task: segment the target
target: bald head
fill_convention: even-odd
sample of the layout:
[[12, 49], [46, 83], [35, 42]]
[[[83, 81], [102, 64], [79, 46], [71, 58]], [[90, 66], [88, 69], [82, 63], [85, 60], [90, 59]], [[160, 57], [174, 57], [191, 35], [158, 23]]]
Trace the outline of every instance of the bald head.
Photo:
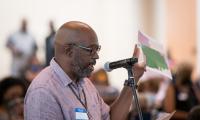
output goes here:
[[62, 25], [57, 32], [55, 38], [55, 42], [58, 44], [63, 45], [71, 43], [75, 43], [84, 41], [84, 39], [80, 38], [83, 36], [80, 36], [87, 33], [88, 35], [91, 34], [95, 34], [96, 37], [96, 34], [92, 28], [88, 25], [84, 23], [77, 21], [71, 21], [69, 22], [68, 22]]

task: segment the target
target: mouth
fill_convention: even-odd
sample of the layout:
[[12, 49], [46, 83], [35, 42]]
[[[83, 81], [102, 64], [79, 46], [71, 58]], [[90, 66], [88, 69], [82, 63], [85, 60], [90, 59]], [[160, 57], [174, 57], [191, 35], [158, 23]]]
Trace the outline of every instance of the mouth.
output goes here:
[[87, 67], [91, 70], [89, 71], [93, 71], [94, 70], [94, 66], [92, 65], [90, 65]]
[[96, 61], [92, 61], [94, 62], [90, 62], [88, 66], [88, 67], [92, 72], [94, 70], [94, 66], [96, 63]]

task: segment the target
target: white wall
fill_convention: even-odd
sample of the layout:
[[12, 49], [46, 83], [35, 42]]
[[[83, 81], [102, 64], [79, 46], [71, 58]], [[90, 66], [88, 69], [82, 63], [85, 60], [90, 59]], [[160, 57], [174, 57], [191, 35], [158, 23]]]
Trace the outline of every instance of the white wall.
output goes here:
[[[9, 75], [9, 70], [11, 59], [10, 52], [5, 48], [5, 44], [7, 36], [12, 32], [18, 29], [20, 24], [20, 20], [24, 17], [28, 18], [29, 24], [29, 28], [30, 32], [34, 35], [40, 48], [38, 56], [39, 56], [40, 60], [44, 60], [44, 39], [48, 32], [48, 21], [52, 18], [55, 22], [57, 27], [58, 27], [67, 21], [75, 20], [79, 20], [87, 23], [92, 26], [95, 30], [99, 38], [99, 42], [102, 46], [102, 50], [100, 53], [100, 59], [97, 63], [96, 68], [102, 67], [106, 61], [113, 61], [133, 56], [132, 55], [134, 43], [137, 39], [137, 33], [138, 29], [137, 25], [138, 21], [137, 0], [117, 0], [119, 1], [113, 0], [1, 0], [0, 3], [0, 52], [1, 58], [0, 69], [0, 78]], [[122, 69], [118, 69], [110, 73], [109, 74], [111, 80], [111, 84], [116, 87], [120, 89], [122, 87], [124, 79], [126, 79], [126, 71]]]

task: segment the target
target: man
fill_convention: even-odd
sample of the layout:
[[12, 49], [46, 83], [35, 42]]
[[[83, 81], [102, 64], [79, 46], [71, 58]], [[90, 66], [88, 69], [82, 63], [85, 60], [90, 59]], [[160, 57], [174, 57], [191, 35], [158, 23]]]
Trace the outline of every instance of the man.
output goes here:
[[15, 33], [10, 36], [9, 36], [8, 40], [6, 44], [7, 46], [10, 50], [12, 54], [13, 59], [12, 62], [11, 71], [11, 75], [17, 77], [22, 77], [24, 72], [26, 68], [29, 64], [30, 58], [31, 60], [33, 56], [35, 56], [37, 48], [36, 42], [34, 38], [28, 33], [27, 26], [27, 20], [25, 19], [23, 19], [21, 23], [21, 26], [20, 31], [15, 32]]
[[54, 56], [54, 44], [55, 30], [53, 21], [50, 21], [49, 24], [50, 33], [49, 34], [46, 38], [45, 42], [46, 48], [45, 55], [46, 61], [45, 66], [49, 66], [51, 60]]
[[[98, 52], [100, 49], [96, 33], [91, 27], [84, 23], [76, 21], [72, 21], [64, 24], [60, 28], [57, 32], [55, 38], [55, 57], [51, 61], [50, 66], [44, 69], [33, 81], [30, 86], [26, 95], [25, 102], [25, 120], [73, 120], [77, 119], [84, 120], [110, 120], [108, 119], [117, 120], [124, 120], [127, 116], [131, 105], [132, 97], [131, 88], [125, 85], [119, 97], [110, 107], [106, 105], [93, 85], [90, 80], [86, 77], [89, 76], [94, 69], [95, 64], [97, 59], [99, 59]], [[133, 67], [136, 80], [138, 80], [142, 75], [145, 69], [144, 65], [140, 66], [136, 65]], [[136, 48], [134, 54], [136, 58], [140, 51]]]

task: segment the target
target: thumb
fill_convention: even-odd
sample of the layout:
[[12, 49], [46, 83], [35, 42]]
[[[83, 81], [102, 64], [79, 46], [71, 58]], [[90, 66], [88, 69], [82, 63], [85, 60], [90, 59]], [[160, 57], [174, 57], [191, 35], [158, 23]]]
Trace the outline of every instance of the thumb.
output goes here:
[[139, 57], [140, 51], [136, 43], [133, 54], [133, 58], [134, 57], [138, 58]]

